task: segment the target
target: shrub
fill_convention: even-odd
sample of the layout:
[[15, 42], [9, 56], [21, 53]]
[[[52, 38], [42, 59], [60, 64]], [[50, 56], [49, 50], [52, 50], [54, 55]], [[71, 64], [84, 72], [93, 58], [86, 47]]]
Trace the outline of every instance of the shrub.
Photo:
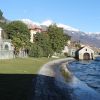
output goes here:
[[29, 56], [34, 57], [42, 57], [43, 55], [43, 49], [39, 46], [35, 44], [33, 45], [32, 45], [29, 52]]

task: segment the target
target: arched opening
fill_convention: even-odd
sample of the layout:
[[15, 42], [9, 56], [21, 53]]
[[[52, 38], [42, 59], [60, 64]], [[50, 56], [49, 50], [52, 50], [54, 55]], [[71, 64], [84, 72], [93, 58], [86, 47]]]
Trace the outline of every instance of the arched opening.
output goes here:
[[5, 48], [5, 50], [9, 50], [9, 47], [6, 43]]
[[84, 53], [83, 58], [85, 60], [90, 60], [90, 54], [88, 53]]

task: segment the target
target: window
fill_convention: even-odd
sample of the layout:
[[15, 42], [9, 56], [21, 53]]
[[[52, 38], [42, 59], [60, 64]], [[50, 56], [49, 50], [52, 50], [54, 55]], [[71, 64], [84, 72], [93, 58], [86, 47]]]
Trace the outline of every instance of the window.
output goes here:
[[72, 57], [74, 54], [74, 52], [72, 52]]

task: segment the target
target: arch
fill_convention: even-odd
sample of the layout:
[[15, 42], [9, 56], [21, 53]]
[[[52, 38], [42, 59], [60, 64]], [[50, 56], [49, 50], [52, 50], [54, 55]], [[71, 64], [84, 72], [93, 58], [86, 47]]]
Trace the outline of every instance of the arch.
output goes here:
[[90, 54], [88, 53], [84, 53], [83, 58], [85, 60], [90, 60]]
[[5, 50], [9, 50], [9, 47], [6, 43], [5, 48]]

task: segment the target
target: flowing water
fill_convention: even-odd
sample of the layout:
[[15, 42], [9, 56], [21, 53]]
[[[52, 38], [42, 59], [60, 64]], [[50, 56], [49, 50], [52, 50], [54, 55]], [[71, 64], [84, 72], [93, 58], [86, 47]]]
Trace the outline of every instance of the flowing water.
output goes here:
[[94, 89], [98, 92], [100, 93], [100, 60], [91, 60], [89, 61], [76, 61], [69, 63], [69, 70], [79, 79], [84, 82], [90, 87]]

